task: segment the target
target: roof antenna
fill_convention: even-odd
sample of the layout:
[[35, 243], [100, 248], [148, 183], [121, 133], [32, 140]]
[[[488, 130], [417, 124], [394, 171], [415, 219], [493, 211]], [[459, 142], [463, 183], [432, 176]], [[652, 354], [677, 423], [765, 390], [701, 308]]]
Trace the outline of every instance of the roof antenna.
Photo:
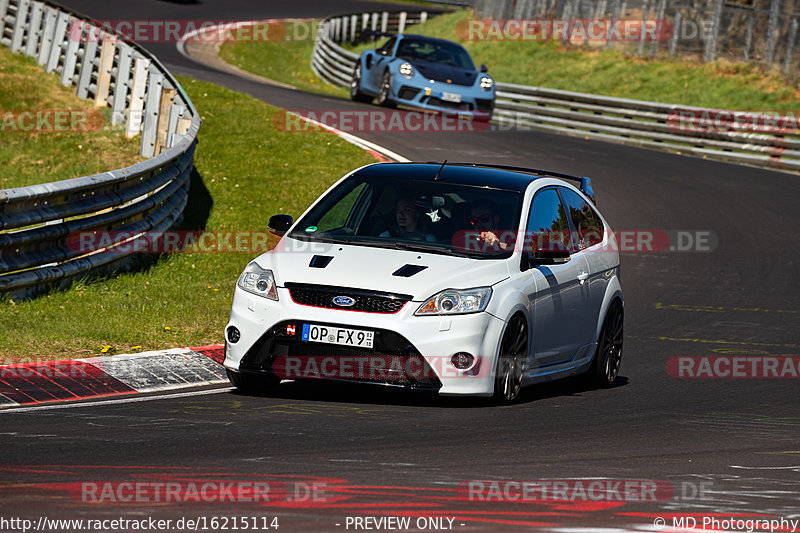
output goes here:
[[446, 158], [434, 177], [434, 181], [438, 181], [441, 170], [443, 169], [447, 162]]

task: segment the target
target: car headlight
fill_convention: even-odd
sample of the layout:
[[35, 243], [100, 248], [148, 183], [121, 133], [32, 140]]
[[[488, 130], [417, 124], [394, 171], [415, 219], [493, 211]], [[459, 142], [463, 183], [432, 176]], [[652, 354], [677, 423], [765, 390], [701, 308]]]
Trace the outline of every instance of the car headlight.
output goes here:
[[410, 63], [406, 62], [399, 66], [399, 71], [402, 75], [408, 79], [411, 79], [414, 75], [414, 71], [413, 67]]
[[418, 316], [431, 315], [442, 315], [465, 314], [485, 311], [492, 294], [492, 289], [489, 287], [483, 287], [466, 290], [461, 290], [449, 289], [441, 292], [433, 296], [423, 303], [414, 314]]
[[256, 262], [251, 262], [245, 269], [240, 276], [237, 282], [238, 287], [248, 292], [270, 299], [278, 301], [278, 298], [274, 276], [271, 270], [262, 269]]
[[480, 86], [482, 90], [487, 91], [491, 90], [494, 84], [493, 80], [489, 77], [487, 76], [483, 76], [480, 80]]

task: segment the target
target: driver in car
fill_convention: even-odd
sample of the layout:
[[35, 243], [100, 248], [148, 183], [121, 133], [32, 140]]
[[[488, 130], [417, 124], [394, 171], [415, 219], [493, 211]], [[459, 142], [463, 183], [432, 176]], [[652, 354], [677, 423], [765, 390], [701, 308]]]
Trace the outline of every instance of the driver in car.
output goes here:
[[424, 216], [416, 205], [413, 198], [409, 197], [401, 197], [397, 200], [396, 209], [396, 227], [381, 233], [378, 237], [400, 237], [415, 240], [425, 240], [429, 242], [433, 242], [437, 239], [434, 235], [425, 232], [424, 223]]

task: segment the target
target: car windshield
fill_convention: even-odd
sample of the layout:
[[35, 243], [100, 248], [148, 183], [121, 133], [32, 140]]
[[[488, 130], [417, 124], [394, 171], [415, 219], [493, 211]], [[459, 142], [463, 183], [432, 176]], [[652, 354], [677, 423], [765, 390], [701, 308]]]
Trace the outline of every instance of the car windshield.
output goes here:
[[508, 258], [513, 250], [520, 218], [521, 196], [520, 192], [448, 183], [384, 177], [354, 176], [343, 182], [320, 201], [298, 222], [288, 236], [295, 239], [409, 250], [484, 259]]
[[397, 57], [412, 60], [421, 60], [441, 64], [449, 65], [469, 70], [475, 70], [475, 66], [466, 50], [460, 46], [452, 43], [424, 40], [420, 39], [406, 38], [401, 41], [397, 53]]

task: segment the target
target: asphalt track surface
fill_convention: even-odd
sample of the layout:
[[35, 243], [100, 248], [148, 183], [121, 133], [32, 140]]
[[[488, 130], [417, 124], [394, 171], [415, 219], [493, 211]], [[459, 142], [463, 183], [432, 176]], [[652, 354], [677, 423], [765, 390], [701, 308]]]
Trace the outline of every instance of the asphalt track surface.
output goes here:
[[[710, 231], [716, 244], [712, 252], [622, 253], [622, 279], [626, 300], [626, 335], [621, 377], [611, 390], [589, 390], [570, 380], [526, 389], [522, 403], [503, 409], [472, 400], [437, 399], [367, 387], [287, 383], [272, 396], [250, 397], [225, 389], [200, 394], [0, 413], [0, 517], [84, 518], [279, 517], [280, 531], [368, 531], [347, 526], [347, 516], [454, 517], [453, 531], [594, 531], [601, 527], [653, 531], [656, 517], [695, 516], [698, 530], [704, 517], [800, 518], [800, 409], [797, 379], [677, 379], [667, 373], [667, 361], [678, 356], [799, 356], [797, 217], [800, 182], [798, 176], [545, 133], [492, 131], [481, 133], [367, 133], [361, 135], [414, 160], [458, 160], [533, 166], [593, 177], [601, 210], [616, 230]], [[372, 6], [367, 2], [207, 0], [198, 4], [182, 5], [145, 0], [128, 3], [70, 0], [67, 5], [96, 18], [219, 19], [318, 17]], [[599, 501], [578, 497], [570, 501], [531, 497], [526, 501], [481, 501], [458, 489], [466, 480], [590, 480], [658, 480], [658, 501], [617, 501], [613, 493]], [[92, 491], [86, 483], [153, 482], [269, 482], [271, 502], [196, 502], [184, 493], [184, 502], [115, 502], [115, 496]], [[361, 108], [350, 102], [257, 84], [214, 71], [180, 56], [171, 42], [147, 44], [171, 71], [218, 83], [288, 109]], [[315, 481], [323, 491], [311, 498], [305, 488]], [[0, 531], [20, 531], [13, 527], [0, 523]]]

